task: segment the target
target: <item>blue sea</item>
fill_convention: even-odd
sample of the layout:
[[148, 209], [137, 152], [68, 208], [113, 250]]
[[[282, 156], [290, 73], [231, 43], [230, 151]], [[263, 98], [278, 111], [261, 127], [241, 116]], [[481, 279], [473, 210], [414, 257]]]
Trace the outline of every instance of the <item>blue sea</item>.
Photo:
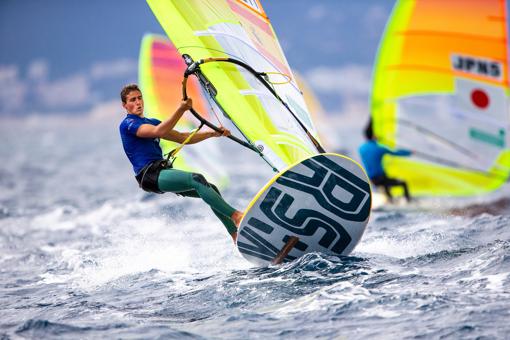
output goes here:
[[[120, 144], [117, 127], [121, 117], [96, 116], [68, 119], [55, 117], [3, 120], [0, 126], [0, 339], [163, 339], [174, 338], [227, 339], [505, 339], [510, 332], [510, 208], [508, 187], [492, 195], [465, 200], [432, 200], [409, 206], [388, 207], [373, 212], [362, 240], [350, 256], [337, 257], [314, 253], [284, 265], [265, 267], [254, 267], [238, 253], [226, 231], [204, 203], [197, 199], [179, 197], [171, 194], [159, 195], [146, 194], [138, 188]], [[271, 177], [271, 172], [260, 159], [227, 142], [222, 162], [229, 169], [231, 180], [222, 193], [235, 207], [244, 208], [256, 192]]]

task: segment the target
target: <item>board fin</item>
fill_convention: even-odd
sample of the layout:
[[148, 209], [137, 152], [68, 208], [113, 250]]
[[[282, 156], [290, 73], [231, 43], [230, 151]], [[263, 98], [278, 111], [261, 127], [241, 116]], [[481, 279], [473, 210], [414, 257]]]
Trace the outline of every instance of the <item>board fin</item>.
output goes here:
[[281, 264], [290, 251], [291, 251], [298, 242], [299, 238], [295, 236], [291, 236], [288, 239], [286, 243], [275, 257], [271, 262], [272, 266], [273, 265]]

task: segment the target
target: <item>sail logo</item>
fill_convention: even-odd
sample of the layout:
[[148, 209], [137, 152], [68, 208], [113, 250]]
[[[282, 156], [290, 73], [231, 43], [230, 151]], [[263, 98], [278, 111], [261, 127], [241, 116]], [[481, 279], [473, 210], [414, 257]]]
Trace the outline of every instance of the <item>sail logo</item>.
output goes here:
[[454, 70], [466, 73], [482, 76], [491, 78], [501, 80], [503, 73], [503, 67], [501, 63], [496, 61], [468, 56], [456, 55], [452, 55], [452, 66]]
[[469, 134], [471, 138], [500, 148], [505, 148], [505, 130], [500, 128], [496, 134], [487, 132], [480, 129], [474, 128], [469, 128]]

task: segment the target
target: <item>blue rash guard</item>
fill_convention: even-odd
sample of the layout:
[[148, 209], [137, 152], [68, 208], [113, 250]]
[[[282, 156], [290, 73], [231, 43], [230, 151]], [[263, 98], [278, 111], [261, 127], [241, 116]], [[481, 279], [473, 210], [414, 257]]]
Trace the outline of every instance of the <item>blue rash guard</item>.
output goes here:
[[392, 151], [387, 148], [380, 145], [374, 140], [369, 140], [360, 146], [358, 151], [361, 157], [362, 162], [367, 172], [368, 177], [372, 179], [379, 176], [385, 176], [384, 170], [382, 166], [382, 159], [385, 154], [388, 154], [398, 156], [407, 156], [411, 155], [411, 152], [407, 150], [400, 150]]
[[119, 128], [124, 150], [133, 167], [136, 176], [138, 175], [144, 166], [154, 161], [163, 159], [163, 155], [162, 150], [159, 144], [159, 138], [141, 138], [136, 136], [138, 128], [143, 124], [148, 124], [156, 126], [162, 122], [157, 119], [141, 117], [133, 114], [128, 114], [121, 123]]

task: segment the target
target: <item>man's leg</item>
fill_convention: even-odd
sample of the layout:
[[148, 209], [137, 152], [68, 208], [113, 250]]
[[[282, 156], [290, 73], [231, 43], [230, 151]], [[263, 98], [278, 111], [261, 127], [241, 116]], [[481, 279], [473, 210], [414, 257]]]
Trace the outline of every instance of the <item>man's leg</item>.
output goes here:
[[390, 203], [394, 202], [393, 201], [393, 197], [391, 193], [391, 186], [390, 184], [389, 186], [387, 182], [388, 178], [384, 176], [379, 176], [372, 179], [371, 180], [374, 185], [379, 187], [383, 187], [384, 190], [387, 198]]
[[406, 199], [407, 202], [410, 202], [411, 200], [410, 194], [408, 188], [407, 183], [403, 181], [401, 181], [404, 191], [404, 192]]
[[[233, 235], [233, 233], [237, 233], [237, 230], [238, 230], [233, 220], [228, 216], [226, 216], [222, 214], [217, 210], [213, 208], [212, 209], [214, 213], [222, 222], [225, 226], [229, 234]], [[208, 182], [208, 186], [209, 184], [215, 192], [222, 197], [222, 196], [218, 188], [213, 184]], [[236, 234], [234, 238], [234, 241], [236, 241], [237, 234]]]
[[[234, 223], [230, 217], [226, 216], [219, 211], [212, 207], [211, 208], [213, 212], [220, 220], [224, 225], [226, 227], [227, 231], [230, 235], [237, 232], [237, 228]], [[179, 192], [178, 195], [189, 197], [200, 198], [200, 196], [196, 190], [194, 189], [187, 191], [183, 192]], [[215, 191], [221, 196], [220, 192], [218, 190], [215, 185], [211, 184], [210, 184]]]
[[401, 186], [403, 189], [405, 198], [406, 197], [406, 202], [410, 202], [411, 199], [408, 188], [407, 183], [401, 180], [397, 179], [390, 178], [386, 178], [384, 182], [386, 187], [387, 186], [390, 187], [390, 188], [394, 186]]
[[185, 196], [198, 197], [202, 198], [211, 208], [225, 226], [230, 235], [238, 231], [231, 217], [236, 210], [223, 200], [217, 189], [212, 187], [205, 179], [202, 175], [179, 170], [177, 169], [163, 169], [160, 173], [158, 180], [158, 185], [160, 190], [166, 192], [171, 192]]
[[382, 187], [383, 185], [384, 190], [389, 202], [392, 203], [393, 203], [393, 197], [391, 193], [391, 186], [387, 184], [383, 184]]

